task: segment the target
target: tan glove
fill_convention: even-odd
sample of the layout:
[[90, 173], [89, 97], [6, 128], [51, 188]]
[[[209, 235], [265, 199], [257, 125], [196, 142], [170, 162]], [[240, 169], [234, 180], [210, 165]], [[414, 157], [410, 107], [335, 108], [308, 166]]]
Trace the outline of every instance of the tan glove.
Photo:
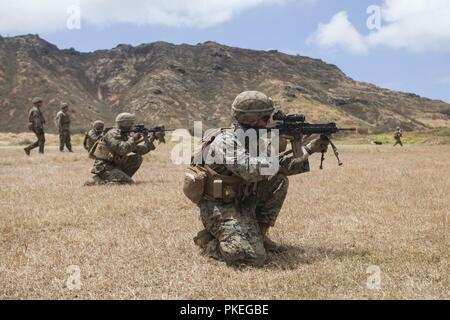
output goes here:
[[318, 153], [326, 153], [328, 149], [329, 141], [328, 139], [318, 138], [309, 143], [306, 147], [305, 145], [305, 149], [309, 154]]

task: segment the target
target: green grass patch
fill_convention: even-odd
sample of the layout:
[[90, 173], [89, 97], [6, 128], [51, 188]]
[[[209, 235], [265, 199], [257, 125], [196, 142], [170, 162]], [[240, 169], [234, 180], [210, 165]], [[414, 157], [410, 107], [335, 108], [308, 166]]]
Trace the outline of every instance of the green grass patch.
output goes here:
[[443, 114], [450, 116], [450, 108], [446, 108], [448, 109], [444, 109], [443, 111], [440, 112]]
[[[446, 144], [450, 144], [450, 128], [441, 128], [433, 130], [424, 132], [410, 132], [408, 131], [403, 133], [402, 142], [407, 145], [422, 144], [436, 144], [441, 145]], [[384, 145], [395, 144], [394, 133], [381, 133], [379, 134], [367, 134], [369, 135], [361, 134], [352, 136], [340, 137], [336, 139], [335, 138], [336, 142], [343, 144], [370, 144], [374, 142], [379, 142]]]
[[79, 146], [83, 144], [84, 139], [85, 135], [83, 134], [75, 134], [71, 135], [71, 140], [73, 145], [75, 145]]

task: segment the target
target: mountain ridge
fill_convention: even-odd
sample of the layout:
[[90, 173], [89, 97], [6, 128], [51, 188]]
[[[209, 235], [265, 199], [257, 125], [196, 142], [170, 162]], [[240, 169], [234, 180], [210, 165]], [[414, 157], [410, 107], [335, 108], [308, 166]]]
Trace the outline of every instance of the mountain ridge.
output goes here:
[[291, 55], [274, 50], [266, 51], [236, 48], [209, 41], [195, 45], [183, 44], [177, 45], [161, 41], [135, 46], [120, 43], [114, 48], [81, 53], [73, 49], [62, 49], [34, 34], [14, 37], [0, 37], [0, 106], [6, 116], [0, 120], [0, 131], [20, 132], [26, 130], [27, 114], [32, 96], [39, 95], [46, 99], [44, 112], [47, 118], [49, 131], [56, 130], [50, 122], [59, 108], [60, 101], [66, 101], [73, 105], [74, 130], [87, 128], [92, 121], [100, 118], [111, 124], [116, 114], [125, 111], [135, 112], [140, 121], [153, 125], [162, 124], [187, 127], [197, 120], [204, 120], [208, 126], [221, 126], [230, 124], [230, 105], [237, 94], [245, 90], [260, 90], [272, 97], [277, 105], [289, 112], [304, 112], [308, 121], [335, 121], [342, 125], [355, 125], [369, 132], [386, 131], [399, 124], [409, 131], [448, 126], [450, 105], [442, 101], [424, 98], [412, 93], [402, 93], [351, 79], [335, 65], [326, 63], [319, 59]]

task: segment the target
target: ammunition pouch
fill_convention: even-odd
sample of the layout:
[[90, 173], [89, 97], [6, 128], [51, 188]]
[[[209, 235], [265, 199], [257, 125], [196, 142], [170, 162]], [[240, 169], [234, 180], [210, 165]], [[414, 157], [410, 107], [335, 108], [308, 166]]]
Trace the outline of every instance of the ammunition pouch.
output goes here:
[[205, 193], [206, 180], [208, 179], [207, 171], [204, 167], [196, 165], [190, 165], [186, 170], [184, 174], [183, 191], [186, 197], [196, 204], [199, 204], [203, 198]]
[[[214, 201], [220, 201], [229, 203], [248, 195], [252, 193], [256, 187], [256, 183], [247, 183], [241, 178], [235, 175], [227, 176], [219, 174], [208, 165], [201, 165], [193, 164], [193, 158], [192, 163], [185, 171], [184, 176], [183, 192], [192, 202], [198, 205], [203, 199]], [[207, 140], [203, 142], [201, 149], [203, 151], [206, 146], [212, 142], [217, 134], [226, 129], [227, 128], [221, 128]]]
[[229, 203], [233, 202], [237, 199], [240, 199], [253, 193], [256, 185], [255, 183], [245, 183], [243, 179], [237, 176], [228, 176], [220, 175], [208, 166], [191, 165], [186, 169], [184, 178], [183, 191], [184, 193], [193, 203], [198, 204], [204, 199]]
[[237, 176], [227, 176], [221, 175], [212, 170], [213, 169], [208, 168], [208, 177], [206, 181], [205, 190], [205, 198], [212, 200], [226, 202], [232, 202], [237, 199], [242, 197], [246, 190], [244, 182], [243, 184], [243, 179]]

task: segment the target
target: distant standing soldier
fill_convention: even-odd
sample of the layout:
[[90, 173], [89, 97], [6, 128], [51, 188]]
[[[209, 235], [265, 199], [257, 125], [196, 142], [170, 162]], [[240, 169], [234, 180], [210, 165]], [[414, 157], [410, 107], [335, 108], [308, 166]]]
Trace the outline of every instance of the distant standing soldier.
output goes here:
[[29, 111], [28, 117], [29, 121], [28, 128], [35, 133], [36, 137], [37, 137], [37, 141], [23, 149], [25, 150], [26, 155], [30, 156], [30, 151], [35, 148], [39, 146], [39, 153], [44, 155], [45, 137], [44, 129], [45, 119], [41, 109], [43, 103], [43, 99], [39, 97], [36, 97], [32, 100], [33, 106]]
[[69, 113], [69, 105], [66, 103], [61, 103], [61, 110], [57, 113], [56, 120], [56, 124], [58, 128], [59, 132], [59, 138], [60, 144], [59, 148], [62, 153], [64, 150], [64, 146], [66, 146], [69, 152], [73, 152], [71, 142], [70, 125], [71, 121]]
[[401, 139], [403, 135], [403, 131], [399, 125], [396, 129], [394, 136], [395, 141], [396, 141], [394, 145], [394, 147], [399, 144], [399, 145], [403, 147], [403, 143], [402, 143]]
[[98, 140], [90, 155], [96, 159], [90, 173], [94, 174], [93, 178], [85, 183], [86, 186], [106, 184], [131, 184], [135, 182], [131, 179], [142, 164], [144, 155], [155, 149], [153, 142], [158, 138], [154, 135], [149, 137], [148, 141], [143, 143], [143, 136], [138, 133], [131, 133], [130, 131], [134, 125], [136, 119], [134, 115], [129, 113], [120, 113], [116, 119], [117, 127], [113, 128], [106, 132], [102, 139]]
[[99, 120], [98, 120], [93, 123], [92, 129], [88, 131], [85, 135], [84, 141], [83, 144], [84, 148], [88, 151], [90, 151], [95, 142], [100, 139], [103, 135], [104, 126], [104, 122]]

